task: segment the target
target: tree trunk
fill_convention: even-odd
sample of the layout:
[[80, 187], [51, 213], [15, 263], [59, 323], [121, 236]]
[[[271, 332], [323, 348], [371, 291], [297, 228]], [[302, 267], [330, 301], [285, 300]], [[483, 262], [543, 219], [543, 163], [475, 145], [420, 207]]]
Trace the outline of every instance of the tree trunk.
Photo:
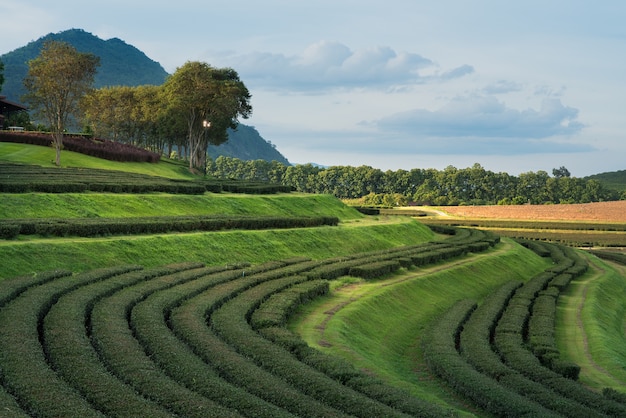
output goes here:
[[53, 141], [55, 149], [56, 154], [55, 158], [55, 162], [56, 166], [60, 166], [61, 151], [63, 143], [63, 133], [61, 132], [56, 132], [58, 133], [53, 134]]

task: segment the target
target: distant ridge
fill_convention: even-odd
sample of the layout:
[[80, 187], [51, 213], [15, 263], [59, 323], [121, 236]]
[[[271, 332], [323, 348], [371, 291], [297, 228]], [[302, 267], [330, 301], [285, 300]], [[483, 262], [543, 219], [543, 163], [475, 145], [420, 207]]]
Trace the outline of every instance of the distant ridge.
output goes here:
[[[161, 85], [169, 75], [159, 63], [146, 56], [142, 51], [118, 38], [104, 40], [82, 29], [72, 29], [56, 33], [51, 33], [10, 52], [0, 55], [0, 59], [5, 65], [4, 75], [5, 79], [1, 94], [7, 96], [7, 99], [19, 102], [24, 93], [23, 80], [28, 70], [27, 62], [37, 57], [45, 41], [50, 40], [57, 40], [69, 43], [80, 52], [88, 52], [100, 57], [101, 63], [95, 78], [95, 87], [118, 86]], [[274, 160], [290, 166], [288, 161], [272, 144], [267, 141], [252, 127], [240, 124], [237, 130], [229, 130], [229, 140], [218, 147], [210, 147], [209, 154], [214, 159], [221, 155], [246, 160], [262, 159], [268, 161]]]

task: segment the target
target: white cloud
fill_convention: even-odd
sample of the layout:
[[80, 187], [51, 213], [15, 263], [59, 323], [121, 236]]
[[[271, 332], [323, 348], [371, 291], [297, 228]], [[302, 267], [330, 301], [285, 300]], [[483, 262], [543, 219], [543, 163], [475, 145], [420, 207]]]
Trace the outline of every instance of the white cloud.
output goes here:
[[473, 72], [473, 68], [467, 64], [451, 70], [443, 71], [432, 61], [416, 53], [398, 52], [388, 46], [382, 46], [353, 50], [341, 43], [328, 41], [321, 41], [308, 46], [300, 54], [290, 55], [262, 52], [239, 54], [224, 52], [212, 55], [210, 61], [216, 65], [236, 68], [241, 77], [250, 85], [259, 88], [274, 90], [287, 90], [291, 92], [310, 92], [317, 93], [338, 89], [369, 88], [387, 89], [405, 85], [412, 85], [438, 80], [444, 81], [462, 77]]
[[381, 119], [374, 123], [383, 131], [398, 132], [419, 136], [457, 138], [467, 137], [488, 138], [539, 139], [562, 135], [571, 135], [580, 132], [584, 126], [578, 119], [578, 109], [564, 106], [559, 99], [544, 98], [539, 110], [532, 109], [520, 110], [510, 108], [493, 96], [477, 95], [457, 98], [435, 111], [416, 109], [399, 113]]

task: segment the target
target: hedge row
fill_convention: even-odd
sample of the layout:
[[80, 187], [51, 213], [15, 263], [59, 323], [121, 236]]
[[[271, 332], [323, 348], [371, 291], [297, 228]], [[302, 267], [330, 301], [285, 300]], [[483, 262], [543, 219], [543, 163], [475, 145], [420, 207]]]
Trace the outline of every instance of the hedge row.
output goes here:
[[466, 220], [460, 219], [449, 219], [443, 218], [437, 219], [429, 218], [422, 221], [430, 225], [447, 225], [457, 227], [500, 229], [514, 228], [519, 229], [544, 230], [562, 230], [595, 231], [626, 231], [626, 224], [620, 223], [577, 222], [549, 221], [525, 220], [520, 219], [512, 220], [478, 219], [470, 219]]
[[522, 284], [516, 281], [506, 283], [487, 297], [483, 302], [472, 314], [463, 328], [460, 338], [460, 351], [465, 359], [480, 372], [485, 374], [499, 382], [503, 386], [532, 400], [551, 410], [556, 411], [570, 417], [588, 418], [602, 415], [572, 400], [559, 395], [543, 385], [530, 379], [503, 363], [498, 353], [493, 350], [491, 343], [496, 325], [504, 310], [515, 292]]
[[155, 279], [141, 282], [135, 286], [126, 287], [119, 291], [96, 302], [89, 315], [91, 336], [99, 356], [109, 370], [143, 396], [151, 401], [164, 406], [173, 414], [189, 417], [234, 417], [241, 416], [237, 412], [191, 390], [168, 376], [150, 357], [136, 338], [128, 322], [129, 313], [134, 305], [151, 294], [172, 286], [172, 277], [162, 276]]
[[186, 300], [179, 306], [172, 309], [168, 316], [172, 329], [178, 337], [194, 351], [202, 360], [213, 368], [223, 378], [234, 385], [240, 386], [251, 393], [296, 415], [301, 415], [322, 417], [327, 416], [344, 416], [339, 411], [321, 401], [314, 399], [298, 390], [284, 380], [254, 363], [252, 359], [237, 352], [207, 327], [207, 315], [236, 294], [272, 278], [272, 276], [255, 277], [254, 273], [250, 272], [239, 279], [216, 285], [210, 289]]
[[[144, 282], [150, 277], [154, 276], [154, 272], [141, 271], [136, 273], [115, 276], [111, 279], [83, 286], [61, 297], [52, 307], [45, 317], [43, 323], [43, 346], [54, 369], [93, 405], [107, 415], [118, 416], [139, 416], [170, 417], [172, 413], [163, 407], [138, 394], [134, 388], [124, 383], [108, 371], [106, 365], [102, 363], [91, 342], [90, 336], [85, 330], [85, 318], [89, 317], [91, 307], [101, 299], [125, 287]], [[160, 269], [159, 273], [172, 273], [170, 269], [164, 270]]]
[[0, 367], [2, 374], [4, 387], [16, 399], [23, 411], [30, 415], [45, 417], [65, 416], [102, 417], [102, 414], [98, 411], [81, 396], [51, 368], [39, 340], [39, 323], [46, 311], [63, 295], [86, 284], [99, 281], [138, 268], [133, 266], [123, 266], [116, 268], [97, 270], [77, 276], [64, 276], [27, 289], [5, 304], [0, 311], [0, 341], [12, 343], [0, 345]]
[[[283, 379], [304, 393], [350, 415], [362, 417], [381, 416], [391, 417], [404, 415], [398, 411], [371, 399], [329, 378], [321, 372], [302, 364], [287, 351], [263, 338], [253, 331], [247, 322], [247, 318], [260, 303], [272, 294], [285, 288], [296, 281], [292, 276], [280, 279], [268, 281], [241, 292], [213, 311], [209, 319], [213, 330], [239, 353], [251, 359], [260, 367]], [[303, 276], [300, 280], [308, 280]]]
[[262, 229], [299, 228], [325, 226], [336, 226], [339, 222], [339, 218], [326, 216], [314, 217], [284, 217], [262, 216], [177, 216], [155, 217], [119, 218], [72, 218], [20, 219], [0, 220], [0, 239], [13, 239], [20, 235], [63, 236], [71, 236], [90, 237], [112, 235], [131, 235], [179, 232], [208, 231], [239, 229]]
[[[160, 159], [160, 154], [141, 148], [131, 145], [109, 140], [97, 138], [89, 138], [82, 135], [71, 135], [65, 134], [63, 140], [63, 149], [113, 161], [128, 162], [142, 162], [157, 163]], [[51, 134], [24, 132], [14, 132], [0, 131], [0, 142], [7, 142], [20, 143], [43, 146], [52, 146], [52, 138]]]
[[[545, 358], [538, 357], [525, 346], [527, 341], [532, 347], [531, 336], [536, 341], [538, 335], [549, 335], [553, 332], [554, 319], [539, 318], [532, 320], [534, 315], [552, 315], [549, 301], [543, 297], [551, 298], [557, 291], [552, 289], [546, 290], [550, 285], [559, 291], [563, 289], [552, 285], [555, 283], [565, 285], [563, 277], [567, 276], [567, 283], [575, 275], [587, 270], [583, 265], [584, 260], [572, 250], [555, 244], [546, 244], [550, 250], [551, 256], [556, 264], [532, 279], [519, 289], [511, 299], [495, 329], [494, 338], [494, 346], [507, 365], [534, 381], [538, 382], [562, 396], [566, 397], [604, 414], [619, 416], [626, 414], [626, 405], [621, 405], [587, 389], [573, 380], [578, 376], [580, 366], [559, 360], [555, 354], [558, 350], [555, 345], [549, 347], [536, 345], [538, 352], [552, 353]], [[534, 306], [540, 294], [543, 298], [535, 310]], [[534, 321], [532, 335], [530, 329], [530, 321]], [[550, 341], [543, 339], [544, 344]]]
[[324, 280], [312, 280], [294, 285], [284, 291], [273, 294], [254, 311], [250, 318], [250, 325], [255, 330], [272, 326], [277, 327], [284, 325], [291, 314], [301, 305], [317, 297], [327, 294], [329, 291], [329, 282]]
[[288, 317], [311, 298], [326, 293], [328, 288], [328, 282], [323, 280], [312, 280], [295, 285], [272, 295], [250, 314], [250, 326], [257, 331], [260, 335], [292, 353], [300, 361], [312, 367], [339, 382], [353, 389], [394, 408], [406, 413], [422, 417], [437, 417], [452, 415], [449, 411], [415, 397], [401, 389], [389, 386], [367, 373], [357, 370], [354, 366], [340, 358], [326, 354], [310, 347], [301, 338], [284, 327]]
[[[242, 269], [224, 269], [208, 268], [195, 280], [177, 282], [175, 286], [152, 294], [135, 306], [131, 311], [130, 324], [137, 338], [159, 367], [175, 380], [180, 382], [190, 389], [241, 413], [246, 416], [271, 418], [293, 416], [282, 409], [236, 385], [230, 383], [219, 375], [217, 371], [198, 356], [172, 332], [167, 323], [167, 318], [171, 309], [187, 299], [221, 283], [227, 282], [242, 277]], [[260, 377], [257, 383], [259, 388], [269, 394], [273, 391]], [[275, 395], [290, 397], [294, 392], [284, 393], [277, 386]]]
[[504, 416], [519, 417], [526, 416], [557, 417], [562, 416], [547, 409], [502, 385], [494, 379], [478, 371], [465, 360], [457, 350], [461, 333], [464, 325], [477, 307], [476, 303], [470, 300], [461, 300], [456, 303], [428, 328], [422, 340], [425, 361], [431, 370], [442, 379], [454, 390], [488, 412], [497, 416]]
[[225, 180], [216, 179], [194, 180], [171, 179], [167, 178], [117, 171], [81, 168], [42, 167], [31, 165], [14, 164], [1, 162], [0, 167], [0, 193], [27, 193], [31, 192], [52, 193], [79, 193], [88, 192], [111, 193], [150, 193], [155, 192], [177, 194], [202, 194], [206, 192], [218, 193], [223, 192], [257, 194], [290, 193], [292, 188], [278, 184], [249, 181]]
[[[539, 413], [517, 410], [516, 395], [520, 395], [555, 413], [574, 417], [607, 416], [623, 416], [626, 412], [626, 406], [614, 400], [610, 395], [604, 396], [590, 391], [574, 381], [580, 371], [578, 366], [561, 360], [554, 339], [556, 298], [572, 279], [584, 273], [587, 269], [586, 261], [573, 249], [554, 244], [523, 242], [527, 246], [543, 256], [550, 256], [555, 264], [522, 285], [516, 282], [507, 283], [487, 297], [478, 309], [471, 301], [463, 301], [446, 313], [442, 320], [434, 324], [424, 339], [425, 356], [432, 370], [450, 383], [453, 388], [491, 413], [504, 416], [519, 416]], [[503, 399], [511, 396], [509, 406], [492, 400], [493, 393], [498, 393], [498, 397]]]
[[590, 253], [602, 259], [614, 262], [619, 264], [626, 265], [626, 253], [622, 252], [615, 251], [597, 250], [589, 250]]

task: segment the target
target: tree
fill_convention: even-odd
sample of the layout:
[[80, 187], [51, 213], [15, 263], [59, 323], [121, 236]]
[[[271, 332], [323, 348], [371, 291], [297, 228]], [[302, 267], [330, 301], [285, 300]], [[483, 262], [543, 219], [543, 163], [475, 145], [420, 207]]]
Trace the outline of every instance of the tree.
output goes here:
[[552, 171], [553, 176], [557, 178], [571, 177], [571, 174], [567, 168], [563, 166], [559, 167], [561, 168], [554, 168]]
[[46, 41], [38, 57], [28, 62], [29, 69], [24, 81], [27, 92], [24, 99], [35, 113], [47, 121], [51, 129], [56, 155], [55, 165], [60, 166], [60, 154], [63, 144], [63, 135], [71, 117], [77, 115], [79, 101], [92, 87], [96, 70], [99, 65], [99, 58], [89, 53], [80, 53], [68, 43], [57, 41]]
[[166, 82], [164, 86], [171, 112], [186, 121], [188, 139], [189, 169], [198, 168], [206, 171], [206, 158], [208, 143], [219, 145], [228, 139], [227, 128], [236, 129], [238, 122], [238, 117], [248, 118], [253, 110], [250, 104], [251, 95], [235, 70], [228, 68], [218, 69], [201, 62], [187, 62], [174, 73]]
[[0, 92], [2, 91], [2, 87], [4, 83], [4, 64], [0, 59]]

